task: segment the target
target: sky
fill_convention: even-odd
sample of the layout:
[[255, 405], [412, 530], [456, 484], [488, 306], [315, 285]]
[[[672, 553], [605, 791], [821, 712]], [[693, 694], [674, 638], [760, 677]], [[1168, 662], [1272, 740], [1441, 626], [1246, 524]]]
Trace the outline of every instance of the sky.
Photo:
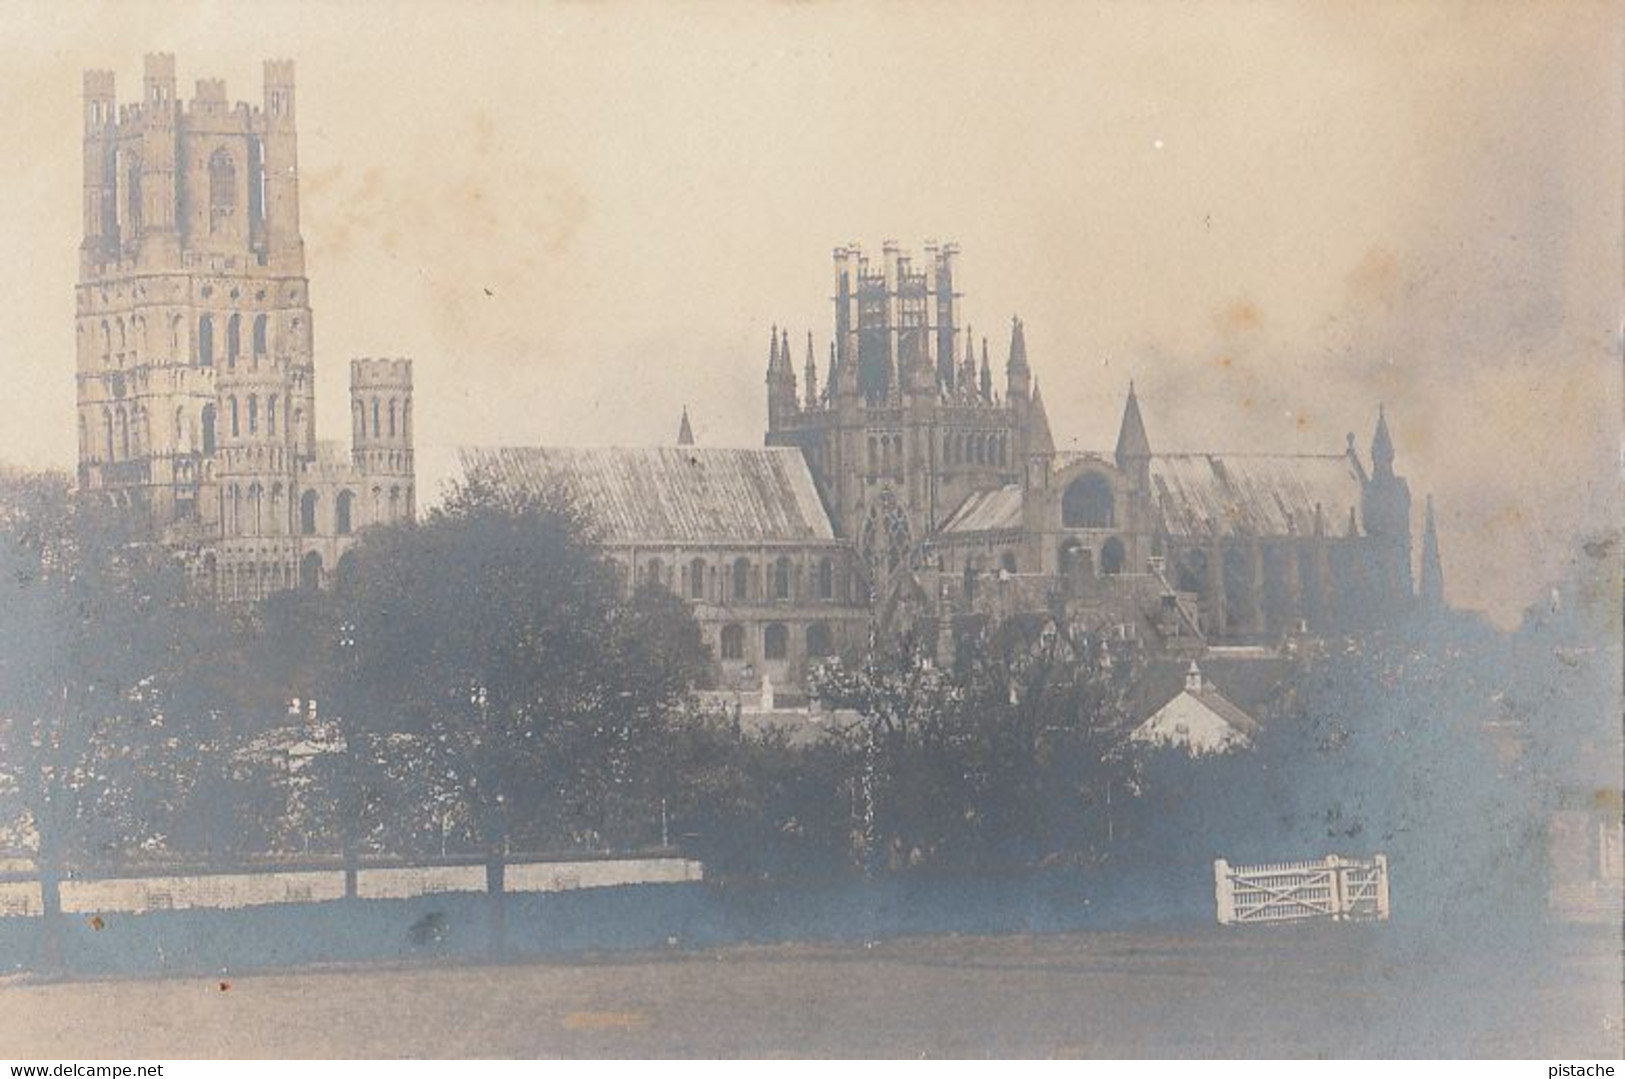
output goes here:
[[323, 437], [345, 438], [347, 359], [368, 354], [414, 357], [421, 489], [430, 496], [463, 443], [648, 444], [671, 441], [686, 403], [701, 444], [760, 445], [769, 326], [828, 345], [834, 246], [958, 242], [967, 318], [1001, 364], [1018, 313], [1059, 447], [1111, 448], [1129, 379], [1135, 380], [1154, 450], [1340, 452], [1350, 431], [1366, 455], [1379, 403], [1385, 405], [1420, 527], [1423, 496], [1435, 497], [1449, 600], [1509, 623], [1545, 593], [1583, 535], [1618, 526], [1621, 504], [1623, 22], [1617, 5], [1598, 3], [786, 3], [11, 3], [0, 0], [8, 31], [0, 77], [0, 291], [0, 460], [35, 468], [73, 466], [74, 287], [81, 220], [80, 80], [83, 68], [114, 69], [121, 101], [137, 96], [144, 52], [175, 52], [183, 97], [197, 78], [224, 77], [230, 98], [259, 102], [261, 60], [287, 56], [297, 62], [301, 189]]

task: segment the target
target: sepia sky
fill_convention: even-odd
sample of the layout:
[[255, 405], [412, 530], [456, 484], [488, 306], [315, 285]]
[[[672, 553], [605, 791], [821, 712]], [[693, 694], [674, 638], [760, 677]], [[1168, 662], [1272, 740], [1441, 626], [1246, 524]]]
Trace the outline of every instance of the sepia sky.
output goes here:
[[1183, 3], [225, 4], [0, 4], [9, 30], [0, 75], [0, 290], [0, 458], [33, 467], [73, 465], [73, 291], [80, 226], [80, 74], [87, 66], [115, 69], [121, 101], [138, 96], [143, 52], [174, 51], [183, 97], [198, 77], [225, 77], [230, 98], [260, 101], [260, 60], [286, 56], [297, 61], [303, 218], [315, 324], [322, 436], [345, 438], [347, 358], [388, 354], [416, 358], [421, 486], [430, 495], [458, 443], [648, 443], [671, 440], [685, 402], [702, 444], [760, 444], [768, 325], [789, 324], [799, 360], [808, 328], [826, 355], [835, 244], [959, 242], [968, 316], [1002, 368], [1011, 315], [1019, 312], [1059, 446], [1110, 449], [1128, 380], [1136, 380], [1154, 449], [1337, 452], [1353, 430], [1365, 456], [1378, 403], [1385, 402], [1420, 524], [1423, 494], [1436, 496], [1449, 598], [1507, 621], [1547, 589], [1581, 533], [1619, 520], [1623, 34], [1615, 5], [1571, 3]]

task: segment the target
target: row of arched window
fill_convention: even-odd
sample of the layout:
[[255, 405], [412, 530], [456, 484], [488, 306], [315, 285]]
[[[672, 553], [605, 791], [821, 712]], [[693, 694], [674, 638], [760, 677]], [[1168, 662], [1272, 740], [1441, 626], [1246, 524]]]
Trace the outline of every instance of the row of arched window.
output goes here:
[[867, 443], [866, 470], [870, 473], [890, 474], [901, 471], [904, 466], [904, 456], [903, 439], [900, 434], [869, 435]]
[[374, 438], [391, 437], [411, 438], [411, 399], [381, 398], [374, 396], [368, 402], [358, 398], [353, 401], [353, 435], [357, 444], [369, 436]]
[[263, 433], [274, 438], [303, 433], [303, 411], [296, 406], [293, 397], [268, 394], [262, 400], [257, 394], [249, 394], [240, 401], [236, 395], [227, 395], [226, 406], [228, 428], [232, 438], [253, 437]]
[[[136, 403], [128, 407], [121, 405], [103, 409], [97, 440], [93, 441], [88, 423], [82, 413], [79, 422], [80, 450], [82, 459], [108, 462], [132, 459], [158, 450], [153, 440], [150, 414], [146, 406]], [[214, 404], [206, 404], [197, 418], [190, 417], [185, 406], [176, 407], [173, 419], [171, 452], [191, 452], [214, 453], [216, 448], [216, 410]]]
[[[643, 564], [638, 577], [639, 583], [656, 583], [694, 601], [745, 602], [759, 598], [782, 601], [797, 599], [801, 596], [800, 568], [789, 556], [782, 556], [767, 563], [765, 579], [758, 588], [754, 563], [749, 557], [741, 556], [718, 568], [699, 556], [679, 566], [668, 567], [660, 558], [652, 558]], [[819, 560], [811, 569], [811, 588], [813, 597], [822, 600], [835, 600], [837, 592], [836, 567], [833, 558], [826, 557]]]
[[309, 552], [302, 557], [296, 567], [280, 560], [260, 562], [230, 562], [215, 571], [216, 577], [215, 585], [221, 598], [228, 601], [245, 602], [256, 601], [274, 592], [296, 587], [314, 589], [321, 585], [324, 567], [321, 555], [316, 552]]
[[[225, 528], [229, 535], [279, 535], [284, 533], [285, 510], [283, 484], [273, 483], [268, 492], [262, 484], [255, 482], [247, 485], [231, 484], [224, 493]], [[407, 519], [412, 511], [410, 490], [397, 485], [387, 487], [376, 485], [369, 491], [372, 503], [370, 520], [380, 523], [392, 523]], [[332, 535], [349, 535], [356, 526], [356, 494], [344, 488], [333, 499]], [[311, 489], [299, 495], [299, 533], [305, 535], [320, 534], [322, 521], [322, 498], [318, 491]]]
[[950, 466], [962, 464], [987, 465], [1002, 467], [1008, 464], [1008, 436], [1003, 433], [951, 433], [944, 436], [943, 451], [944, 464]]
[[[212, 313], [199, 315], [197, 335], [197, 365], [205, 367], [213, 366], [216, 358], [215, 317]], [[227, 316], [223, 334], [224, 360], [228, 368], [234, 367], [245, 352], [242, 329], [242, 316], [235, 312]], [[254, 316], [251, 326], [247, 353], [255, 364], [269, 354], [267, 315], [262, 313]], [[300, 318], [293, 318], [289, 328], [296, 338], [302, 324]], [[179, 341], [175, 345], [178, 351]]]
[[[781, 623], [770, 623], [762, 628], [760, 657], [767, 661], [783, 661], [790, 658], [791, 646], [791, 628]], [[719, 635], [719, 656], [723, 661], [738, 662], [746, 660], [746, 627], [735, 622], [722, 626]], [[809, 659], [825, 658], [834, 654], [834, 640], [831, 628], [827, 623], [816, 622], [808, 625], [804, 630], [805, 653]]]
[[[235, 367], [240, 358], [246, 357], [256, 363], [269, 355], [268, 316], [262, 313], [254, 315], [245, 339], [242, 314], [233, 313], [226, 317], [224, 326], [217, 335], [216, 314], [206, 313], [198, 317], [195, 341], [195, 363], [201, 367], [213, 367], [218, 355], [228, 367]], [[138, 363], [143, 352], [151, 353], [156, 347], [149, 337], [145, 315], [133, 314], [127, 322], [123, 315], [101, 320], [96, 336], [102, 368], [120, 368]], [[177, 314], [170, 319], [169, 348], [171, 357], [186, 356], [192, 342], [187, 339], [185, 316]], [[295, 316], [289, 326], [294, 337], [292, 351], [299, 351], [302, 320]]]

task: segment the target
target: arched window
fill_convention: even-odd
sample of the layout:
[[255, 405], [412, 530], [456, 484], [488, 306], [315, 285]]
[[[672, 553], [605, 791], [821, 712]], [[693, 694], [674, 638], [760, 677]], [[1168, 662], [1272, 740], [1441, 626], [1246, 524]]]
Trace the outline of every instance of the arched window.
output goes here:
[[130, 455], [130, 444], [128, 418], [122, 406], [117, 409], [116, 416], [118, 436], [119, 459], [128, 459]]
[[131, 158], [126, 173], [126, 226], [133, 230], [139, 230], [142, 223], [142, 207], [141, 164], [139, 159]]
[[744, 632], [742, 627], [736, 624], [730, 624], [723, 627], [720, 635], [721, 659], [735, 661], [744, 659]]
[[744, 601], [749, 599], [750, 587], [750, 564], [748, 559], [741, 557], [734, 562], [732, 567], [731, 596], [736, 601]]
[[251, 485], [248, 489], [248, 516], [249, 534], [257, 535], [261, 534], [263, 527], [263, 488], [257, 483]]
[[1125, 559], [1125, 548], [1121, 539], [1115, 536], [1108, 539], [1102, 547], [1100, 557], [1100, 566], [1102, 574], [1109, 575], [1115, 575], [1123, 572]]
[[825, 658], [833, 654], [834, 650], [831, 630], [827, 623], [816, 622], [808, 626], [806, 633], [807, 651], [808, 658]]
[[871, 472], [877, 471], [878, 463], [878, 448], [876, 436], [869, 436], [867, 443], [867, 470]]
[[397, 403], [395, 399], [391, 398], [388, 403], [388, 434], [392, 437], [396, 436], [397, 432]]
[[389, 491], [389, 521], [393, 522], [401, 520], [401, 492], [399, 486], [392, 486]]
[[258, 432], [258, 401], [256, 395], [250, 394], [247, 399], [247, 421], [248, 431], [251, 436]]
[[788, 645], [789, 635], [787, 627], [782, 624], [774, 623], [765, 627], [763, 641], [763, 655], [766, 660], [785, 660], [788, 655]]
[[182, 329], [185, 323], [182, 315], [176, 314], [171, 321], [171, 357], [178, 362], [183, 354], [181, 338]]
[[1007, 574], [1016, 574], [1018, 571], [1018, 561], [1015, 552], [1005, 551], [1001, 557], [1001, 567]]
[[660, 559], [656, 558], [647, 563], [645, 574], [645, 581], [652, 584], [659, 585], [664, 585], [664, 566]]
[[228, 367], [234, 366], [241, 350], [241, 320], [239, 314], [233, 313], [228, 317], [226, 338], [227, 360]]
[[206, 314], [199, 317], [198, 326], [197, 355], [197, 362], [199, 366], [206, 367], [213, 366], [213, 323], [212, 316]]
[[1069, 528], [1114, 528], [1114, 500], [1110, 483], [1105, 477], [1096, 473], [1091, 473], [1080, 477], [1069, 484], [1064, 493], [1062, 510], [1063, 526]]
[[790, 599], [791, 563], [789, 557], [781, 557], [774, 562], [772, 574], [772, 594], [774, 599], [785, 600]]
[[402, 406], [402, 423], [401, 434], [403, 438], [409, 442], [411, 438], [411, 400], [407, 399]]
[[277, 394], [267, 396], [267, 412], [266, 421], [267, 431], [274, 436], [278, 433], [277, 422]]
[[1087, 576], [1093, 576], [1092, 552], [1074, 537], [1063, 542], [1060, 548], [1058, 557], [1060, 573], [1064, 578], [1079, 574]]
[[252, 343], [253, 353], [256, 358], [263, 357], [267, 354], [267, 317], [263, 314], [257, 314], [254, 320], [252, 331]]
[[365, 405], [359, 400], [354, 403], [354, 421], [353, 440], [359, 444], [365, 438]]
[[826, 558], [819, 563], [817, 578], [818, 598], [825, 600], [834, 599], [834, 565], [832, 559]]
[[316, 491], [308, 490], [301, 496], [300, 511], [301, 534], [308, 535], [314, 535], [317, 530], [317, 510], [318, 496]]
[[236, 172], [233, 160], [229, 152], [223, 148], [215, 151], [209, 162], [209, 200], [211, 232], [219, 230], [229, 218], [234, 210], [236, 198]]
[[322, 561], [319, 553], [313, 551], [306, 554], [300, 562], [299, 577], [299, 584], [302, 589], [313, 590], [319, 587], [321, 579], [322, 567]]
[[346, 535], [352, 532], [353, 503], [354, 499], [352, 492], [345, 489], [338, 494], [335, 505], [335, 532], [339, 535]]
[[372, 418], [372, 432], [375, 438], [381, 436], [380, 411], [380, 404], [379, 399], [375, 397], [371, 400]]
[[229, 409], [230, 413], [230, 427], [233, 438], [240, 437], [239, 407], [237, 399], [233, 396], [228, 398]]
[[701, 600], [705, 598], [705, 576], [706, 564], [702, 558], [695, 558], [690, 562], [688, 589], [690, 599]]

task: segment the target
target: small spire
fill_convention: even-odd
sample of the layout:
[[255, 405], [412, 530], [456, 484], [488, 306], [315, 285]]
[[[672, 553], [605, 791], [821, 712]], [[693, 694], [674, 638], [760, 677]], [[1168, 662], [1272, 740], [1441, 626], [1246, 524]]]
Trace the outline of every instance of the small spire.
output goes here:
[[988, 339], [984, 336], [982, 340], [982, 357], [979, 382], [982, 400], [991, 402], [992, 398], [992, 380], [989, 356]]
[[1374, 476], [1378, 478], [1392, 477], [1395, 452], [1386, 421], [1384, 405], [1379, 404], [1379, 415], [1371, 446], [1372, 467]]
[[1029, 416], [1028, 453], [1052, 455], [1056, 451], [1040, 389], [1035, 381]]
[[1185, 678], [1185, 691], [1192, 694], [1200, 695], [1204, 689], [1202, 674], [1197, 663], [1193, 659], [1188, 668]]
[[1131, 461], [1146, 459], [1152, 455], [1132, 380], [1131, 380], [1115, 453], [1116, 464], [1121, 468]]
[[1024, 326], [1019, 316], [1012, 316], [1012, 335], [1009, 355], [1007, 363], [1007, 372], [1027, 371], [1027, 356], [1024, 333]]
[[678, 446], [694, 446], [694, 437], [687, 408], [685, 403], [682, 412], [677, 442]]
[[817, 373], [814, 348], [813, 335], [810, 330], [807, 335], [807, 343], [804, 376], [804, 389], [806, 404], [809, 409], [815, 408], [819, 405]]
[[1426, 499], [1420, 587], [1420, 596], [1424, 609], [1441, 610], [1444, 606], [1442, 565], [1437, 534], [1432, 496], [1428, 495]]

